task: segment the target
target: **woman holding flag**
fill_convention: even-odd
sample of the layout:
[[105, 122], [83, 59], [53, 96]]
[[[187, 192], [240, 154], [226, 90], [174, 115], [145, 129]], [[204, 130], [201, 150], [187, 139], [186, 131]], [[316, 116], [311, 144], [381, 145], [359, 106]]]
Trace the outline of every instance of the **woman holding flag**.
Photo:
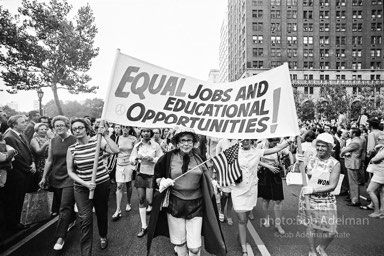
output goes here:
[[[82, 235], [80, 244], [81, 248], [81, 255], [92, 255], [93, 227], [93, 217], [92, 208], [95, 208], [97, 219], [100, 238], [100, 248], [105, 249], [108, 245], [107, 241], [108, 221], [108, 202], [110, 187], [109, 176], [102, 158], [104, 151], [112, 154], [119, 153], [119, 148], [107, 134], [108, 130], [100, 125], [97, 132], [103, 137], [100, 144], [100, 150], [98, 158], [98, 163], [95, 184], [92, 180], [95, 155], [97, 151], [97, 139], [90, 137], [91, 130], [91, 125], [88, 120], [81, 118], [76, 118], [71, 121], [71, 129], [72, 133], [76, 138], [76, 143], [69, 147], [67, 153], [67, 167], [68, 175], [74, 180], [74, 193], [80, 219]], [[89, 198], [90, 191], [94, 191], [94, 199]]]
[[246, 225], [248, 221], [249, 212], [256, 206], [258, 195], [258, 189], [257, 185], [258, 183], [257, 170], [261, 157], [279, 152], [293, 142], [289, 139], [274, 148], [263, 149], [259, 149], [252, 147], [250, 139], [245, 139], [241, 141], [241, 147], [238, 153], [238, 161], [242, 174], [242, 181], [231, 187], [231, 192], [234, 211], [236, 212], [238, 220], [239, 236], [243, 254], [243, 256], [248, 256], [246, 239], [247, 231]]
[[172, 141], [177, 148], [167, 153], [159, 159], [155, 166], [155, 180], [161, 194], [156, 193], [153, 205], [153, 209], [150, 220], [147, 246], [149, 255], [152, 238], [158, 235], [170, 236], [171, 243], [175, 245], [174, 251], [178, 256], [195, 255], [200, 255], [202, 241], [201, 236], [203, 233], [205, 248], [209, 253], [216, 255], [226, 255], [226, 248], [218, 218], [218, 212], [215, 198], [207, 167], [203, 161], [201, 156], [196, 153], [195, 147], [199, 140], [199, 136], [190, 128], [181, 127], [176, 131]]

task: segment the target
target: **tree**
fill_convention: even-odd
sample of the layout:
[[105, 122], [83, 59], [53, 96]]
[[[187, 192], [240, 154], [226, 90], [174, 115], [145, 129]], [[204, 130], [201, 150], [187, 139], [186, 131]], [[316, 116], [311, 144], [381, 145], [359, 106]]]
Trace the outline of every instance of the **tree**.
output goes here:
[[58, 113], [63, 114], [58, 94], [58, 89], [65, 89], [74, 94], [82, 92], [94, 92], [99, 87], [86, 84], [92, 79], [86, 72], [91, 68], [91, 60], [98, 55], [99, 48], [93, 48], [94, 40], [97, 30], [93, 13], [89, 5], [80, 8], [72, 21], [68, 18], [72, 6], [68, 4], [66, 0], [52, 0], [48, 3], [39, 3], [35, 0], [22, 0], [22, 7], [18, 8], [18, 15], [13, 16], [0, 6], [0, 64], [6, 69], [0, 73], [6, 86], [12, 87], [7, 92], [16, 94], [18, 90], [37, 90], [43, 87], [48, 87], [52, 89]]
[[320, 99], [317, 101], [315, 106], [318, 113], [325, 115], [328, 120], [334, 119], [337, 120], [339, 112], [347, 113], [349, 111], [351, 98], [348, 95], [345, 87], [341, 86], [323, 86], [320, 90]]
[[[78, 117], [88, 116], [98, 118], [102, 117], [101, 116], [103, 105], [103, 100], [98, 98], [88, 99], [83, 103], [79, 103], [78, 101], [71, 101], [61, 102], [62, 107], [67, 117], [71, 118], [75, 116]], [[59, 114], [56, 107], [55, 106], [55, 101], [51, 100], [44, 105], [44, 111], [46, 116], [53, 117]]]
[[21, 112], [19, 112], [12, 108], [7, 105], [4, 106], [0, 108], [6, 113], [8, 117], [19, 114], [23, 113]]

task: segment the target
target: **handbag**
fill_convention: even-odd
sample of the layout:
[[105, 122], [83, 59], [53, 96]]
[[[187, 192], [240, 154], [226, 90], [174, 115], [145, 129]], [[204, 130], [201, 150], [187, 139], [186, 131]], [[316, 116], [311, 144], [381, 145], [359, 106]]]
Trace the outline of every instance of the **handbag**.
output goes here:
[[53, 198], [53, 192], [49, 192], [44, 190], [38, 190], [37, 192], [29, 193], [25, 194], [23, 206], [21, 216], [20, 223], [24, 225], [28, 225], [34, 223], [49, 219], [51, 215], [51, 209]]

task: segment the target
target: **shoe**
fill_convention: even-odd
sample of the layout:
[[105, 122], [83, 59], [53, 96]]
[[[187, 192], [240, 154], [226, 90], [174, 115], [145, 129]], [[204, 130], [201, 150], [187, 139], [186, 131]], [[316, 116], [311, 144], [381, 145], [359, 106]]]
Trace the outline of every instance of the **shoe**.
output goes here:
[[112, 215], [112, 221], [116, 221], [121, 218], [122, 214], [121, 215], [121, 211], [117, 211], [119, 212], [114, 212], [116, 213]]
[[219, 213], [219, 220], [220, 222], [224, 222], [224, 214], [223, 213]]
[[285, 230], [280, 226], [282, 225], [275, 225], [275, 229], [279, 232], [278, 233], [282, 235], [285, 234]]
[[126, 207], [125, 211], [127, 212], [131, 211], [132, 208], [130, 204], [127, 204]]
[[350, 202], [350, 203], [345, 204], [348, 206], [358, 207], [362, 205], [361, 204], [360, 202], [354, 203]]
[[102, 249], [106, 249], [108, 246], [108, 242], [107, 238], [100, 238], [100, 248]]
[[323, 248], [320, 247], [320, 245], [316, 247], [316, 252], [321, 256], [328, 256], [328, 255]]
[[141, 228], [140, 232], [137, 234], [137, 237], [141, 238], [142, 237], [147, 233], [147, 228]]
[[65, 243], [64, 239], [63, 241], [60, 245], [60, 243], [56, 243], [53, 248], [53, 249], [57, 251], [62, 250]]
[[147, 206], [146, 211], [146, 213], [150, 213], [152, 210], [152, 206], [148, 205], [150, 206]]
[[254, 216], [252, 211], [251, 210], [248, 216], [250, 220], [254, 220]]
[[362, 205], [361, 204], [360, 209], [367, 210], [374, 210], [374, 209], [370, 204], [368, 205]]
[[380, 213], [374, 212], [370, 214], [367, 216], [374, 218], [379, 218], [384, 215], [383, 214], [383, 213], [378, 212]]
[[233, 225], [233, 221], [232, 218], [228, 218], [227, 221], [228, 225], [232, 226]]
[[76, 220], [74, 220], [74, 221], [70, 223], [68, 227], [67, 232], [73, 229], [73, 228], [76, 224]]
[[52, 218], [57, 216], [59, 214], [56, 212], [52, 212], [50, 216], [52, 217]]
[[265, 218], [262, 225], [267, 228], [271, 227], [270, 226], [269, 219], [267, 221]]

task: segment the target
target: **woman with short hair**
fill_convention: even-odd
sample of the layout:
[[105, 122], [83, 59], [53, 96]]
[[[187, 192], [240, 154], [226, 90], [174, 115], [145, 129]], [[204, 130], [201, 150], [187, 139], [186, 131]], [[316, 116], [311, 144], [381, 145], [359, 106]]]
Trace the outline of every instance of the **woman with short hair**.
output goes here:
[[[89, 137], [92, 129], [89, 121], [82, 118], [74, 118], [71, 122], [71, 130], [76, 139], [76, 143], [72, 145], [68, 148], [66, 161], [68, 174], [74, 181], [74, 191], [75, 199], [78, 210], [82, 231], [80, 244], [81, 250], [81, 255], [92, 255], [93, 231], [93, 214], [92, 209], [95, 208], [100, 238], [100, 248], [105, 249], [108, 245], [107, 237], [108, 229], [108, 203], [110, 188], [109, 176], [102, 158], [104, 151], [112, 154], [119, 153], [119, 148], [107, 134], [108, 130], [103, 126], [99, 126], [97, 133], [102, 135], [95, 182], [92, 181], [93, 168], [95, 155], [97, 148], [97, 139]], [[94, 191], [94, 198], [89, 200], [89, 195], [90, 191]]]
[[35, 177], [37, 182], [35, 184], [41, 180], [44, 170], [45, 163], [48, 156], [48, 147], [50, 143], [50, 140], [47, 134], [48, 128], [49, 128], [47, 124], [43, 123], [38, 123], [34, 125], [35, 134], [36, 134], [32, 139], [30, 143], [31, 149], [34, 154], [36, 169], [36, 173], [37, 177]]

